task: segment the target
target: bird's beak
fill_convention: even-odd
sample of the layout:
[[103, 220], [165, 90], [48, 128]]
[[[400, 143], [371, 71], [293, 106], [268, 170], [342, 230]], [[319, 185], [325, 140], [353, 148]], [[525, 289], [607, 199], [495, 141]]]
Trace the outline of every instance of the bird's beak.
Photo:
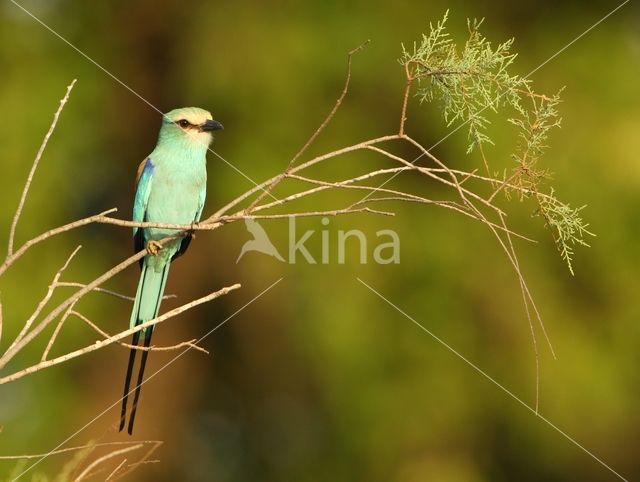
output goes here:
[[219, 122], [215, 120], [207, 120], [207, 121], [200, 125], [200, 130], [203, 132], [209, 132], [224, 129], [223, 125]]

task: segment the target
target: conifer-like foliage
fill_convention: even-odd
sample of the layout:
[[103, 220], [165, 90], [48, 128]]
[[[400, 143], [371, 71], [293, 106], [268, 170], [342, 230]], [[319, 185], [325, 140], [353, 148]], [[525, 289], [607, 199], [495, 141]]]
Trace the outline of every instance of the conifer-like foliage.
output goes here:
[[[448, 11], [436, 25], [430, 24], [428, 33], [409, 50], [404, 45], [400, 62], [405, 68], [408, 80], [417, 85], [416, 95], [421, 103], [439, 101], [444, 119], [448, 127], [466, 128], [468, 133], [467, 155], [478, 152], [488, 176], [494, 179], [491, 200], [500, 192], [509, 198], [515, 195], [520, 200], [531, 198], [536, 202], [535, 214], [541, 217], [551, 232], [559, 252], [573, 275], [573, 248], [576, 244], [588, 246], [584, 236], [593, 235], [581, 217], [583, 206], [576, 209], [559, 200], [549, 182], [551, 172], [538, 164], [546, 150], [550, 131], [560, 126], [561, 120], [557, 110], [561, 91], [550, 96], [534, 92], [529, 77], [509, 72], [517, 55], [512, 52], [513, 38], [494, 47], [480, 32], [482, 20], [467, 20], [468, 37], [462, 48], [458, 47], [446, 30]], [[492, 113], [498, 113], [518, 130], [518, 139], [512, 158], [514, 165], [500, 174], [493, 172], [483, 146], [493, 143], [489, 133], [490, 121], [488, 117]]]

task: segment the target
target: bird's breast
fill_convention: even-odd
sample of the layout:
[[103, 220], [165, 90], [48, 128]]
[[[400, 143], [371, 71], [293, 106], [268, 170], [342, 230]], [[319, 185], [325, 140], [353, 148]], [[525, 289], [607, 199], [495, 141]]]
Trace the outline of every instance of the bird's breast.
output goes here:
[[[160, 165], [155, 167], [147, 209], [147, 221], [152, 222], [175, 224], [190, 224], [195, 221], [206, 189], [206, 169], [177, 169]], [[172, 234], [172, 231], [153, 229], [148, 233], [150, 238], [159, 238]]]

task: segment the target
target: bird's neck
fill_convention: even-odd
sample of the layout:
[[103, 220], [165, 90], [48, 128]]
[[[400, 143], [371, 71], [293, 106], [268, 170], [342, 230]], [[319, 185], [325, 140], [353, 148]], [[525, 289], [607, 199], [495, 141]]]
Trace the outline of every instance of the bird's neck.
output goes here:
[[207, 144], [187, 139], [172, 139], [171, 141], [159, 142], [150, 156], [155, 164], [178, 164], [184, 167], [188, 165], [196, 166], [203, 165], [206, 161]]

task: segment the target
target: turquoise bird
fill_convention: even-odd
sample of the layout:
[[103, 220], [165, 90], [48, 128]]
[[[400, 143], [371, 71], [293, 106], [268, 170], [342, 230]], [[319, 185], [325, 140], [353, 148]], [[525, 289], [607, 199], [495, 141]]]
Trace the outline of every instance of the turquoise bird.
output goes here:
[[[157, 144], [154, 150], [140, 165], [137, 176], [133, 215], [133, 221], [189, 225], [200, 220], [206, 196], [206, 154], [213, 137], [213, 132], [224, 128], [221, 123], [213, 119], [209, 112], [200, 108], [188, 107], [173, 110], [163, 116]], [[133, 327], [157, 317], [171, 262], [187, 250], [192, 237], [191, 232], [161, 245], [159, 240], [179, 234], [177, 230], [153, 228], [133, 228], [135, 252], [147, 249], [148, 253], [140, 262], [141, 272], [129, 326]], [[125, 381], [121, 415], [120, 432], [125, 427], [127, 406], [137, 349], [131, 349]], [[142, 351], [137, 381], [128, 426], [128, 433], [132, 434], [148, 351]], [[132, 345], [138, 346], [141, 336], [144, 336], [144, 347], [149, 348], [153, 331], [152, 326], [133, 335]]]

